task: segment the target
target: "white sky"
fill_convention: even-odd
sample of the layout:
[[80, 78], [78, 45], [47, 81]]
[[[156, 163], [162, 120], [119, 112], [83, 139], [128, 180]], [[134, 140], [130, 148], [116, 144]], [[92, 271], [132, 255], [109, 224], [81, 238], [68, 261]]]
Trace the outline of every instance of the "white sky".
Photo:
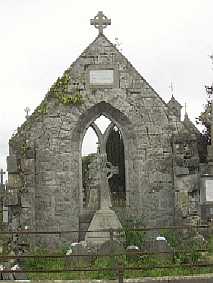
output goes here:
[[208, 56], [213, 53], [213, 0], [135, 0], [131, 1], [125, 0], [89, 0], [0, 0], [0, 167], [7, 169], [5, 160], [8, 153], [8, 140], [17, 127], [23, 123], [25, 115], [24, 108], [28, 105], [32, 111], [40, 102], [51, 85], [94, 39], [97, 34], [97, 30], [89, 24], [89, 20], [95, 16], [100, 9], [112, 20], [112, 25], [105, 30], [106, 36], [114, 43], [117, 36], [121, 44], [122, 52], [167, 103], [170, 97], [169, 84], [173, 80], [175, 97], [183, 106], [186, 101], [188, 113], [192, 120], [201, 112], [206, 99], [204, 85], [213, 82], [213, 75], [211, 62]]

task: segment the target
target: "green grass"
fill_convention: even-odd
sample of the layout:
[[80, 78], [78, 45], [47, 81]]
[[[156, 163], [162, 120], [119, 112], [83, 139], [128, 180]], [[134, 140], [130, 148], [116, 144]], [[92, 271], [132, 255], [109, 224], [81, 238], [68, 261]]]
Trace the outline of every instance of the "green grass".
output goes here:
[[[175, 268], [169, 260], [166, 261], [156, 257], [146, 257], [139, 259], [135, 260], [129, 259], [125, 257], [113, 257], [107, 258], [105, 257], [96, 259], [90, 266], [84, 262], [80, 262], [77, 264], [69, 264], [71, 265], [66, 267], [71, 269], [78, 268], [99, 269], [99, 271], [86, 272], [86, 271], [78, 272], [80, 271], [74, 272], [50, 273], [29, 273], [28, 278], [32, 280], [41, 279], [56, 279], [60, 280], [73, 279], [113, 279], [117, 277], [117, 273], [116, 270], [110, 271], [101, 269], [116, 269], [118, 262], [122, 262], [124, 268], [142, 268], [142, 270], [126, 270], [124, 274], [125, 274], [125, 278], [148, 277], [170, 276], [185, 275], [190, 275], [206, 273], [212, 273], [212, 267], [195, 267], [191, 268], [189, 267], [185, 267], [180, 264], [178, 264]], [[61, 270], [65, 267], [64, 263], [64, 259], [53, 259], [49, 260], [41, 259], [35, 259], [37, 260], [30, 259], [25, 262], [24, 268], [27, 269], [37, 270], [40, 269], [57, 269]], [[172, 268], [155, 268], [152, 266], [161, 266], [163, 265], [170, 265]]]
[[[117, 271], [114, 269], [118, 266], [118, 262], [121, 262], [125, 270], [124, 275], [125, 278], [150, 277], [170, 276], [189, 275], [212, 273], [213, 267], [187, 267], [182, 264], [187, 263], [193, 263], [198, 264], [204, 262], [213, 264], [213, 234], [208, 240], [208, 244], [207, 246], [208, 252], [203, 254], [201, 252], [198, 257], [196, 253], [192, 256], [187, 256], [188, 250], [182, 257], [179, 253], [176, 258], [158, 256], [154, 255], [150, 256], [122, 256], [118, 257], [114, 256], [108, 257], [100, 257], [96, 258], [89, 264], [84, 261], [72, 262], [66, 265], [64, 258], [58, 259], [27, 259], [24, 263], [24, 269], [29, 270], [40, 270], [45, 269], [54, 270], [52, 269], [62, 270], [65, 268], [70, 269], [81, 268], [94, 269], [98, 269], [98, 271], [86, 272], [86, 271], [51, 273], [27, 273], [28, 278], [32, 280], [53, 279], [57, 280], [76, 279], [112, 279], [117, 278]], [[179, 248], [178, 241], [174, 234], [170, 233], [167, 238], [175, 248]], [[134, 235], [131, 235], [134, 242], [143, 241], [144, 239], [144, 235], [138, 233]], [[38, 255], [50, 254], [47, 250], [38, 250], [31, 254]], [[66, 253], [62, 250], [54, 253], [58, 255], [63, 255]], [[160, 268], [160, 266], [170, 266], [170, 268]], [[110, 269], [111, 267], [113, 271], [102, 269]], [[159, 268], [154, 268], [154, 266], [159, 266]]]

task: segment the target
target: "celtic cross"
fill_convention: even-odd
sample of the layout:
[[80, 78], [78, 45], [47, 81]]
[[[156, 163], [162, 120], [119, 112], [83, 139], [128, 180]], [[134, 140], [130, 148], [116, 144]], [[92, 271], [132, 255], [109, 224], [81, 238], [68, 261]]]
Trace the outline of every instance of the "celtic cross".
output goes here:
[[99, 11], [97, 15], [94, 17], [95, 18], [90, 20], [90, 24], [95, 26], [95, 29], [96, 27], [99, 31], [99, 34], [103, 34], [103, 29], [107, 27], [109, 25], [111, 25], [111, 19], [109, 19], [104, 15], [102, 11]]
[[119, 171], [118, 166], [113, 166], [110, 161], [109, 163], [107, 160], [107, 156], [106, 153], [99, 153], [97, 154], [98, 168], [99, 175], [100, 189], [100, 209], [108, 209], [112, 206], [111, 202], [110, 191], [108, 180], [115, 174], [119, 174]]

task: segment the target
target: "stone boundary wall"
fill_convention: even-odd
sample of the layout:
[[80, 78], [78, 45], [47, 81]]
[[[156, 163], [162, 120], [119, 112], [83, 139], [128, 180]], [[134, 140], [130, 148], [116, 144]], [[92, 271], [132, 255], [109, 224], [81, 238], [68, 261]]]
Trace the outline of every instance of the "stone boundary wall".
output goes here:
[[[213, 273], [211, 274], [202, 275], [190, 276], [185, 276], [165, 277], [161, 277], [155, 278], [149, 277], [134, 279], [126, 279], [125, 278], [124, 283], [213, 283]], [[118, 280], [45, 280], [46, 283], [118, 283]], [[43, 280], [18, 280], [18, 282], [30, 282], [35, 283], [43, 281], [44, 282]], [[11, 280], [10, 282], [17, 282], [17, 280]], [[7, 282], [9, 281], [0, 281], [3, 283], [3, 282]]]

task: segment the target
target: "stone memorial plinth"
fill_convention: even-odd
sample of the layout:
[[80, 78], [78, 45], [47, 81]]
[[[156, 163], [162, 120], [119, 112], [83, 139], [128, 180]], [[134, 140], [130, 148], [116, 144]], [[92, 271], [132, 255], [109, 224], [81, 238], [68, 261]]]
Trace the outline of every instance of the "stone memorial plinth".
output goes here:
[[[88, 244], [89, 245], [93, 246], [94, 245], [100, 245], [110, 240], [110, 229], [117, 230], [121, 230], [122, 226], [115, 212], [111, 209], [103, 209], [96, 211], [96, 212], [92, 220], [87, 233], [85, 239]], [[119, 233], [113, 232], [114, 238], [118, 238], [119, 237]], [[88, 232], [90, 231], [95, 231], [93, 232]]]

